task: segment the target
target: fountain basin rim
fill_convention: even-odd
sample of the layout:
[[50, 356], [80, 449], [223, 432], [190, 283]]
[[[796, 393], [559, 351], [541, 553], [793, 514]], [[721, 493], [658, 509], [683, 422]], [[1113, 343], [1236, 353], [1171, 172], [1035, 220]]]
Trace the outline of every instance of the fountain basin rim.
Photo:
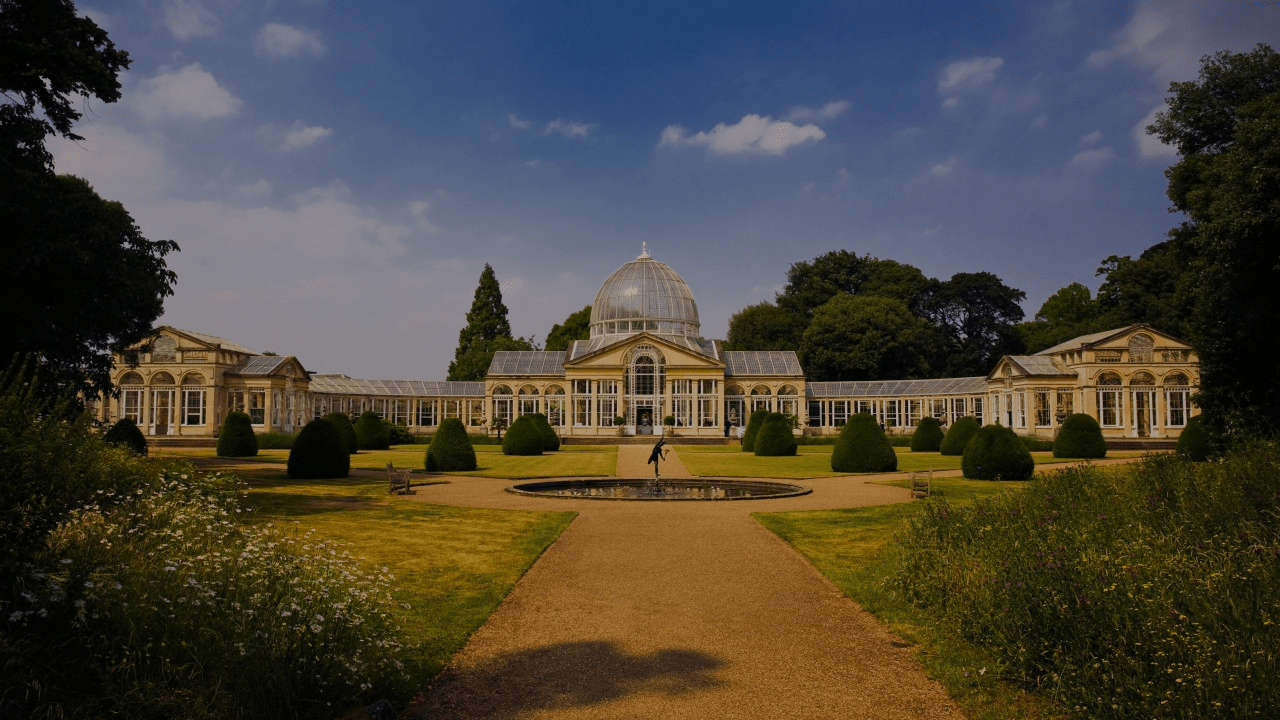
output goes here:
[[666, 487], [679, 488], [718, 488], [765, 491], [770, 489], [770, 494], [708, 498], [700, 497], [682, 497], [658, 495], [634, 497], [616, 497], [552, 494], [551, 490], [646, 486], [652, 484], [652, 478], [603, 478], [599, 479], [543, 481], [517, 484], [504, 488], [507, 493], [532, 497], [572, 500], [653, 501], [671, 502], [686, 501], [698, 502], [719, 501], [742, 501], [790, 498], [810, 494], [812, 489], [798, 485], [780, 482], [747, 480], [739, 478], [705, 478], [664, 480], [661, 484]]

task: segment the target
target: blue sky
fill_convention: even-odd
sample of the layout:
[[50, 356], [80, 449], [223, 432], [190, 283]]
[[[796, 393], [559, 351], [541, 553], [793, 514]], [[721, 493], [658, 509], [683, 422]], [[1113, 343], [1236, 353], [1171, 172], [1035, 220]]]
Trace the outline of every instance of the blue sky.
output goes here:
[[1095, 269], [1110, 254], [1138, 254], [1179, 219], [1167, 212], [1163, 172], [1175, 156], [1142, 132], [1173, 80], [1194, 80], [1203, 54], [1280, 43], [1280, 2], [1258, 0], [1101, 2], [693, 3], [337, 2], [333, 0], [98, 0], [78, 5], [134, 57], [119, 104], [88, 104], [80, 143], [51, 142], [59, 171], [85, 176], [104, 197], [122, 201], [150, 239], [176, 239], [183, 250], [169, 262], [179, 280], [160, 323], [222, 336], [257, 349], [297, 355], [310, 370], [373, 378], [443, 379], [484, 262], [495, 267], [516, 334], [544, 339], [552, 324], [590, 303], [607, 274], [639, 253], [642, 242], [688, 281], [698, 302], [705, 336], [724, 337], [731, 314], [775, 294], [790, 264], [839, 248], [910, 263], [941, 279], [958, 272], [990, 271], [1025, 293], [1028, 318], [1057, 289], [1076, 280], [1096, 289]]

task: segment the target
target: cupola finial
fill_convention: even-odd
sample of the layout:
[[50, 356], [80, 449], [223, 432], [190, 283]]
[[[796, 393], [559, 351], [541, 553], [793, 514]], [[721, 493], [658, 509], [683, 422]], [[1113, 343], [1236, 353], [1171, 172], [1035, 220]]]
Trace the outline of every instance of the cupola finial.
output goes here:
[[647, 242], [642, 241], [642, 251], [637, 259], [643, 259], [650, 258], [650, 255], [647, 249]]

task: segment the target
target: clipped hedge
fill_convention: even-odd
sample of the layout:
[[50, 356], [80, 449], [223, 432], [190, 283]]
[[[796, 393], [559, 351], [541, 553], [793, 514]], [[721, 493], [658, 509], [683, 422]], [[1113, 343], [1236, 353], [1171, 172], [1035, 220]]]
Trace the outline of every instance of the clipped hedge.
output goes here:
[[1069, 416], [1065, 419], [1053, 444], [1053, 457], [1058, 458], [1102, 458], [1106, 456], [1106, 445], [1099, 423], [1090, 415], [1079, 413]]
[[545, 441], [534, 415], [522, 415], [515, 420], [508, 429], [502, 444], [503, 455], [524, 456], [542, 455]]
[[767, 409], [759, 408], [752, 412], [748, 420], [741, 442], [742, 451], [747, 452], [754, 452], [754, 444], [761, 426], [770, 413]]
[[757, 456], [793, 456], [797, 454], [797, 443], [792, 431], [792, 421], [789, 416], [778, 413], [770, 413], [762, 424], [755, 440], [753, 453]]
[[446, 418], [440, 424], [425, 454], [424, 467], [428, 472], [474, 471], [477, 467], [476, 455], [464, 426], [459, 418]]
[[103, 436], [103, 441], [108, 444], [129, 448], [135, 453], [142, 456], [147, 455], [148, 449], [146, 439], [134, 420], [130, 418], [121, 418]]
[[966, 446], [963, 454], [962, 465], [963, 476], [967, 479], [990, 480], [1029, 480], [1034, 473], [1034, 461], [1026, 446], [1013, 430], [1005, 426], [992, 424], [981, 427]]
[[931, 416], [922, 418], [916, 428], [911, 438], [910, 448], [912, 452], [934, 452], [938, 451], [944, 437], [941, 425], [937, 418]]
[[540, 413], [536, 413], [529, 416], [534, 420], [535, 426], [538, 430], [543, 442], [542, 447], [543, 451], [558, 451], [562, 442], [555, 431], [550, 425], [548, 419], [545, 414]]
[[831, 460], [831, 469], [836, 472], [891, 472], [897, 470], [897, 455], [886, 437], [883, 429], [872, 414], [860, 413], [851, 416], [842, 429], [833, 449]]
[[228, 413], [219, 432], [216, 448], [217, 455], [221, 457], [245, 457], [256, 456], [258, 452], [257, 440], [253, 430], [250, 417], [245, 412], [233, 411]]
[[329, 421], [337, 427], [341, 436], [342, 436], [350, 454], [356, 454], [358, 451], [358, 439], [354, 428], [349, 417], [344, 413], [336, 412], [325, 416], [325, 419]]
[[1188, 420], [1177, 441], [1175, 453], [1196, 462], [1204, 462], [1214, 454], [1214, 444], [1212, 435], [1208, 427], [1204, 423], [1202, 415], [1195, 415]]
[[940, 454], [948, 456], [960, 456], [964, 454], [964, 448], [980, 428], [977, 419], [971, 416], [965, 416], [956, 420], [947, 431], [939, 447]]
[[291, 479], [323, 479], [348, 477], [350, 467], [350, 455], [345, 442], [338, 428], [326, 419], [316, 419], [307, 424], [297, 436], [288, 458], [287, 473]]
[[354, 429], [357, 439], [357, 448], [363, 450], [384, 450], [390, 448], [390, 432], [389, 425], [376, 413], [372, 411], [365, 411], [359, 417], [354, 425]]

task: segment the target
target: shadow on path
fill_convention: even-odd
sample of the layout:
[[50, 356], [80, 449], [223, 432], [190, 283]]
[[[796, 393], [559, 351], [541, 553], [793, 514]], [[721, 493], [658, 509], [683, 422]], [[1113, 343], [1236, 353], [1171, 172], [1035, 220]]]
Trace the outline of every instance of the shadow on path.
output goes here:
[[665, 649], [642, 655], [629, 655], [612, 642], [584, 641], [564, 643], [507, 653], [475, 667], [450, 667], [439, 676], [423, 702], [405, 715], [410, 718], [479, 718], [496, 720], [517, 717], [529, 712], [591, 706], [643, 693], [656, 693], [673, 696], [721, 686], [723, 682], [712, 675], [726, 663], [715, 657], [693, 650]]

